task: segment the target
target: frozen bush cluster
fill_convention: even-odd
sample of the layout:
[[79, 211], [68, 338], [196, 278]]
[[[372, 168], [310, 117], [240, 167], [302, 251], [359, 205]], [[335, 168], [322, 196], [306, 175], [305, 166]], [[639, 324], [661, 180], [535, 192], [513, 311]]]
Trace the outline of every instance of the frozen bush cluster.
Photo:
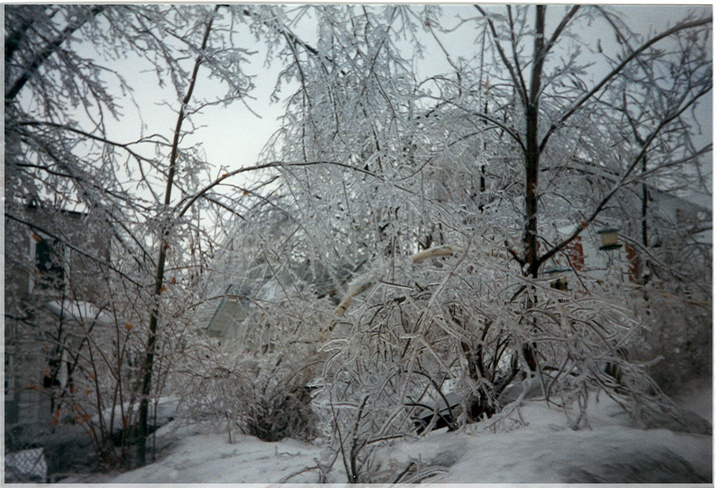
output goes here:
[[380, 279], [336, 326], [342, 337], [330, 342], [324, 348], [328, 355], [325, 371], [335, 399], [359, 404], [365, 395], [372, 399], [371, 416], [381, 415], [378, 421], [388, 436], [414, 429], [410, 416], [396, 412], [407, 405], [433, 404], [448, 392], [459, 392], [465, 400], [463, 422], [479, 420], [492, 415], [502, 407], [500, 399], [507, 387], [530, 377], [538, 377], [544, 397], [567, 407], [596, 388], [614, 391], [629, 390], [644, 395], [651, 385], [643, 369], [629, 363], [623, 351], [639, 338], [640, 326], [618, 299], [556, 290], [548, 280], [533, 282], [512, 279], [505, 260], [485, 255], [485, 250], [470, 244], [460, 255], [437, 258], [433, 262], [406, 266], [400, 271], [407, 274], [389, 281]]
[[270, 442], [277, 441], [287, 437], [310, 440], [315, 437], [316, 426], [315, 417], [310, 405], [311, 397], [307, 382], [307, 376], [303, 375], [278, 354], [268, 354], [258, 358], [244, 357], [235, 355], [214, 358], [213, 365], [191, 378], [184, 397], [185, 421], [211, 421], [217, 428], [226, 429], [231, 442], [235, 432], [251, 435]]
[[296, 315], [286, 312], [287, 302], [262, 306], [259, 311], [247, 319], [245, 324], [253, 340], [241, 342], [235, 337], [222, 347], [207, 340], [195, 362], [178, 374], [177, 382], [183, 384], [185, 421], [211, 421], [217, 428], [226, 429], [231, 442], [235, 432], [256, 436], [267, 441], [277, 441], [287, 437], [311, 441], [317, 434], [316, 418], [311, 406], [311, 390], [309, 385], [314, 377], [319, 359], [316, 352], [316, 334], [306, 334], [302, 322]]

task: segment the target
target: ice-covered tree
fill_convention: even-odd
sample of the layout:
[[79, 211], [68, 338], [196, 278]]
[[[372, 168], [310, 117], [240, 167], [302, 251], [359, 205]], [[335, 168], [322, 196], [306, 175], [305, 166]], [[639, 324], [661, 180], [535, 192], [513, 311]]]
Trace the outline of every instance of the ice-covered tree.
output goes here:
[[[563, 262], [579, 232], [620, 216], [641, 260], [667, 280], [689, 277], [677, 252], [666, 258], [650, 244], [650, 192], [707, 188], [703, 159], [712, 149], [697, 138], [700, 105], [711, 93], [711, 18], [698, 11], [655, 34], [634, 34], [614, 9], [593, 6], [553, 7], [538, 6], [472, 7], [324, 5], [310, 6], [16, 6], [6, 9], [6, 220], [27, 224], [22, 212], [31, 201], [88, 211], [87, 225], [102, 221], [114, 243], [113, 259], [98, 262], [109, 275], [107, 298], [122, 296], [136, 318], [117, 320], [117, 328], [136, 324], [141, 361], [133, 389], [140, 404], [139, 435], [144, 444], [150, 395], [159, 391], [156, 373], [174, 356], [164, 353], [180, 341], [187, 306], [193, 302], [217, 241], [210, 225], [231, 214], [241, 221], [227, 237], [259, 256], [239, 255], [236, 267], [287, 284], [253, 316], [257, 325], [298, 332], [291, 339], [327, 340], [323, 346], [325, 418], [352, 481], [359, 481], [370, 466], [370, 447], [413, 429], [411, 414], [451, 389], [463, 393], [463, 420], [496, 415], [513, 399], [507, 387], [538, 382], [548, 398], [565, 406], [578, 402], [574, 425], [583, 425], [588, 390], [597, 387], [624, 401], [642, 399], [654, 386], [641, 367], [621, 352], [640, 337], [644, 324], [621, 284], [604, 284], [573, 270], [578, 289], [566, 291], [544, 274], [548, 266]], [[202, 129], [195, 118], [206, 108], [246, 99], [253, 82], [242, 69], [250, 53], [238, 35], [249, 32], [267, 46], [269, 57], [285, 66], [275, 87], [277, 99], [290, 90], [281, 128], [267, 146], [260, 164], [243, 168], [224, 167], [213, 175], [196, 140]], [[122, 130], [124, 93], [137, 89], [115, 61], [129, 57], [156, 74], [174, 121], [172, 130], [148, 127], [128, 137]], [[240, 361], [206, 366], [203, 387], [215, 380], [231, 389], [237, 370], [243, 383], [256, 369]], [[443, 66], [424, 69], [424, 49]], [[234, 176], [252, 172], [252, 182], [232, 184]], [[222, 404], [252, 410], [240, 397]], [[330, 281], [334, 297], [315, 293]], [[623, 374], [606, 374], [605, 366], [618, 364]], [[277, 378], [262, 376], [273, 389]], [[454, 26], [448, 11], [461, 15]], [[571, 225], [567, 236], [556, 230]]]
[[[221, 189], [232, 180], [224, 170], [211, 169], [197, 137], [203, 129], [198, 119], [207, 109], [244, 101], [254, 85], [244, 69], [251, 53], [245, 44], [252, 34], [273, 33], [266, 10], [234, 6], [146, 5], [90, 6], [80, 5], [24, 5], [5, 8], [5, 130], [6, 222], [58, 238], [100, 270], [94, 303], [106, 313], [114, 313], [117, 336], [135, 335], [134, 367], [128, 365], [119, 339], [114, 350], [90, 361], [110, 369], [100, 392], [98, 371], [86, 373], [98, 388], [88, 408], [101, 417], [108, 407], [125, 409], [117, 394], [140, 404], [136, 419], [125, 422], [125, 435], [135, 425], [139, 443], [139, 464], [145, 464], [150, 399], [162, 391], [162, 376], [184, 332], [192, 303], [196, 302], [198, 280], [212, 253], [217, 235], [211, 224], [231, 207]], [[31, 222], [27, 215], [28, 208], [41, 208], [48, 223], [53, 221], [53, 213], [74, 210], [84, 213], [84, 228], [72, 232], [92, 235], [99, 230], [112, 249], [110, 256], [94, 256], [91, 244], [65, 237], [53, 227]], [[150, 73], [158, 93], [157, 107], [142, 106], [134, 100], [138, 91], [144, 89], [142, 71]], [[111, 431], [103, 432], [100, 451], [111, 441]], [[120, 382], [120, 375], [135, 367], [132, 379]], [[157, 123], [156, 112], [164, 114], [166, 123]]]
[[[295, 201], [307, 233], [296, 235], [326, 260], [358, 252], [368, 257], [363, 276], [337, 310], [337, 340], [326, 347], [332, 352], [326, 370], [338, 391], [350, 398], [357, 418], [345, 421], [330, 413], [336, 429], [355, 434], [361, 422], [375, 423], [366, 431], [380, 438], [407, 427], [403, 407], [409, 397], [416, 403], [443, 392], [447, 380], [468, 394], [467, 410], [476, 418], [498, 411], [507, 384], [547, 367], [552, 373], [539, 379], [549, 392], [584, 403], [586, 391], [594, 386], [637, 400], [655, 389], [643, 369], [623, 356], [624, 346], [636, 343], [644, 329], [621, 285], [594, 281], [575, 270], [579, 289], [568, 294], [543, 273], [548, 264], [559, 262], [582, 230], [621, 217], [629, 229], [640, 229], [642, 216], [633, 196], [643, 183], [661, 189], [679, 181], [699, 191], [710, 143], [698, 145], [698, 107], [711, 92], [710, 17], [693, 14], [654, 35], [633, 34], [615, 11], [601, 7], [506, 7], [463, 10], [458, 27], [474, 26], [474, 50], [451, 52], [446, 40], [453, 28], [432, 8], [387, 7], [318, 9], [317, 49], [294, 43], [289, 70], [302, 84], [290, 103], [285, 125], [266, 158], [304, 166], [284, 168], [278, 188]], [[420, 79], [413, 69], [415, 59], [396, 46], [403, 40], [415, 41], [418, 30], [434, 36], [452, 71]], [[619, 40], [605, 49], [586, 33], [598, 27]], [[624, 373], [620, 380], [605, 373], [605, 365], [619, 363]], [[555, 229], [571, 224], [575, 231], [565, 236]], [[581, 410], [575, 425], [586, 421]]]

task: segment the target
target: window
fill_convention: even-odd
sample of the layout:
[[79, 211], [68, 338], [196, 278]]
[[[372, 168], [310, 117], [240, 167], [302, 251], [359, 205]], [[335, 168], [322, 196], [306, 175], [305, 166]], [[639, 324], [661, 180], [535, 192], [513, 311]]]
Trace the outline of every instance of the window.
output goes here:
[[14, 346], [6, 346], [4, 354], [4, 377], [5, 393], [4, 404], [5, 408], [4, 412], [5, 426], [16, 423], [19, 421], [19, 415], [18, 404], [15, 397], [16, 393], [15, 365], [15, 356], [13, 350]]
[[5, 332], [4, 367], [5, 401], [12, 400], [15, 386], [15, 370], [15, 357], [16, 339], [17, 335], [15, 322], [6, 320], [5, 325]]
[[34, 262], [34, 274], [31, 280], [30, 287], [30, 292], [37, 290], [47, 290], [60, 292], [64, 290], [66, 278], [66, 249], [63, 243], [56, 239], [32, 233], [31, 256]]
[[14, 391], [13, 357], [12, 352], [7, 347], [5, 351], [4, 364], [4, 376], [5, 400], [11, 399]]

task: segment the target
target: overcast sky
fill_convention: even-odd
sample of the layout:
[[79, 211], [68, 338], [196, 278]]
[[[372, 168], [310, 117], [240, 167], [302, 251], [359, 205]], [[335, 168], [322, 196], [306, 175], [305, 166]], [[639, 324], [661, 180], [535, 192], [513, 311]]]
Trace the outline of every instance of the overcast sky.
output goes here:
[[[252, 36], [247, 35], [243, 39], [248, 49], [257, 51], [253, 62], [245, 68], [246, 72], [256, 75], [256, 88], [251, 94], [254, 99], [247, 101], [254, 113], [237, 102], [227, 108], [213, 107], [195, 117], [195, 122], [206, 127], [198, 132], [194, 140], [202, 142], [208, 159], [219, 174], [220, 167], [236, 168], [256, 164], [262, 147], [279, 127], [278, 119], [285, 109], [285, 102], [271, 103], [270, 98], [281, 66], [275, 63], [267, 67], [264, 62], [265, 46], [257, 43]], [[175, 123], [175, 117], [172, 111], [161, 105], [164, 96], [173, 108], [177, 101], [171, 99], [171, 94], [162, 95], [156, 88], [156, 76], [152, 73], [141, 71], [135, 63], [128, 63], [127, 69], [122, 69], [123, 74], [133, 86], [143, 87], [135, 95], [150, 133], [158, 132], [169, 135]], [[632, 28], [641, 33], [658, 32], [682, 18], [691, 10], [712, 9], [708, 7], [654, 6], [640, 5], [619, 7], [625, 14], [625, 20]], [[431, 39], [426, 37], [427, 54], [416, 67], [422, 76], [449, 71], [449, 67]], [[446, 36], [445, 42], [448, 49], [458, 53], [464, 52], [467, 58], [475, 54], [478, 45], [471, 42], [469, 31], [465, 30]], [[607, 51], [615, 43], [613, 34], [607, 35], [608, 30], [594, 25], [583, 32], [584, 40], [597, 43], [597, 39], [601, 37], [602, 47]], [[475, 11], [471, 5], [452, 5], [443, 7], [447, 25], [455, 25], [456, 15], [473, 16]], [[703, 140], [710, 143], [712, 136], [711, 94], [703, 103], [702, 110], [705, 134]], [[312, 41], [315, 37], [316, 25], [308, 16], [296, 28], [296, 32]], [[556, 5], [548, 8], [548, 29], [551, 19], [559, 19], [566, 6]], [[205, 78], [201, 78], [196, 92], [217, 90], [217, 86]], [[128, 129], [127, 120], [132, 120], [136, 110], [126, 103], [128, 119], [122, 121], [123, 131]], [[286, 96], [292, 93], [291, 87], [286, 87], [281, 95]], [[137, 124], [133, 132], [140, 130]]]
[[[229, 162], [252, 161], [256, 158], [264, 143], [277, 127], [276, 120], [283, 112], [283, 105], [268, 104], [271, 88], [278, 72], [278, 66], [273, 66], [270, 70], [260, 69], [256, 71], [259, 77], [258, 90], [254, 93], [258, 100], [253, 105], [258, 113], [263, 114], [263, 119], [259, 120], [248, 112], [237, 107], [235, 126], [231, 124], [227, 124], [220, 128], [217, 134], [222, 141], [232, 140], [237, 143], [241, 142], [243, 148], [237, 156], [233, 150], [224, 143], [220, 142], [215, 146], [207, 146], [208, 154], [212, 160]], [[701, 7], [633, 5], [621, 7], [628, 25], [636, 31], [645, 34], [658, 32], [675, 23], [690, 11]], [[450, 67], [432, 41], [427, 38], [426, 43], [428, 51], [418, 68], [424, 76], [449, 71]], [[453, 41], [452, 52], [475, 49], [475, 45], [466, 42], [466, 38], [460, 31], [449, 37], [448, 47]], [[584, 34], [587, 40], [593, 34], [596, 46], [598, 37], [602, 38], [602, 46], [606, 49], [615, 42], [613, 35], [607, 36], [598, 29], [587, 29]], [[466, 16], [473, 15], [473, 6], [443, 6], [448, 20], [456, 14]], [[705, 111], [705, 129], [711, 140], [712, 131], [711, 96], [703, 104]], [[548, 9], [549, 14], [553, 12], [558, 19], [564, 11], [562, 6], [553, 6]], [[246, 137], [248, 127], [256, 137]], [[309, 29], [316, 29], [312, 24]]]

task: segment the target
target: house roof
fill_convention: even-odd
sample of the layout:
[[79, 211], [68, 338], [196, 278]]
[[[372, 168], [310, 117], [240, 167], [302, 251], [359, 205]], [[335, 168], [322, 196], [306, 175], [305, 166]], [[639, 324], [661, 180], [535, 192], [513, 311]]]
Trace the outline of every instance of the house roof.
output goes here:
[[308, 262], [300, 275], [301, 279], [310, 284], [314, 292], [319, 299], [331, 294], [331, 292], [344, 286], [347, 282], [351, 280], [367, 261], [367, 257], [364, 257], [355, 262], [344, 261], [333, 270], [321, 263], [310, 266]]
[[234, 298], [224, 297], [219, 303], [214, 312], [206, 327], [206, 331], [209, 336], [216, 337], [220, 337], [224, 336], [229, 328], [233, 325], [242, 322], [249, 313], [249, 306], [248, 301]]
[[94, 305], [88, 302], [76, 300], [65, 299], [63, 300], [52, 300], [45, 303], [44, 308], [57, 318], [61, 318], [64, 320], [71, 320], [82, 325], [90, 325], [94, 324], [109, 325], [115, 324], [113, 318], [108, 314], [100, 310]]
[[356, 264], [345, 260], [333, 270], [322, 263], [312, 263], [308, 260], [292, 272], [286, 270], [270, 276], [255, 273], [239, 277], [241, 284], [235, 283], [223, 284], [226, 288], [222, 294], [206, 301], [196, 312], [195, 323], [213, 337], [223, 337], [231, 327], [243, 322], [252, 311], [251, 301], [256, 299], [267, 300], [275, 299], [280, 294], [279, 287], [296, 281], [303, 282], [317, 298], [338, 295], [331, 292], [342, 287], [351, 279], [367, 260], [363, 258]]

